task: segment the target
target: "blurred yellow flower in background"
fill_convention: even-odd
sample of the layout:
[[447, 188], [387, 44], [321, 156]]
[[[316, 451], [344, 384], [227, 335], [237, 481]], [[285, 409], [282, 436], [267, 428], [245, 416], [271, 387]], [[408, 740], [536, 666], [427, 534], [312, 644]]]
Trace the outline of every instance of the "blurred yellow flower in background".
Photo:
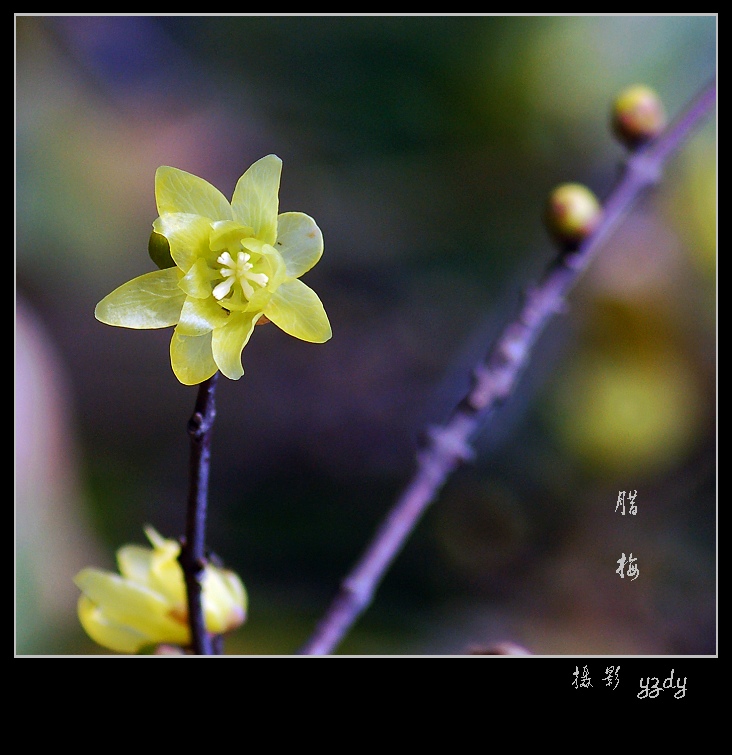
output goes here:
[[[253, 164], [237, 182], [231, 203], [218, 190], [203, 179], [175, 168], [164, 166], [156, 170], [155, 189], [159, 216], [153, 224], [154, 232], [167, 241], [171, 266], [137, 277], [114, 290], [96, 306], [95, 317], [106, 324], [137, 329], [175, 327], [170, 348], [172, 369], [181, 383], [192, 386], [209, 378], [218, 370], [232, 380], [243, 376], [241, 353], [262, 315], [293, 337], [320, 344], [331, 338], [331, 327], [319, 297], [298, 278], [318, 263], [323, 251], [322, 233], [311, 216], [296, 212], [278, 214], [281, 159], [271, 154]], [[160, 264], [160, 241], [151, 244], [151, 254]]]
[[[176, 541], [163, 538], [151, 527], [146, 527], [145, 532], [153, 548], [131, 545], [124, 546], [116, 552], [120, 575], [94, 568], [84, 568], [76, 575], [74, 582], [82, 592], [78, 602], [78, 615], [83, 628], [92, 639], [102, 646], [121, 653], [137, 653], [156, 645], [169, 644], [184, 647], [190, 644], [186, 592], [183, 572], [178, 560], [181, 545]], [[246, 618], [247, 600], [246, 591], [239, 577], [232, 571], [208, 565], [202, 578], [203, 592], [202, 599], [206, 628], [212, 634], [223, 634], [240, 626]]]

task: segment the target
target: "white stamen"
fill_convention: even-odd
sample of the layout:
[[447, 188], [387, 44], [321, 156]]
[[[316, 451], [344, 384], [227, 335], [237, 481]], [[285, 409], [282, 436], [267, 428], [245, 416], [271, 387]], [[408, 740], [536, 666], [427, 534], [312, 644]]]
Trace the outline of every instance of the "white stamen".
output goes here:
[[269, 278], [266, 274], [248, 272], [254, 267], [253, 263], [249, 262], [251, 255], [242, 251], [238, 252], [236, 262], [228, 251], [223, 253], [217, 258], [217, 262], [223, 267], [218, 271], [224, 280], [213, 289], [212, 294], [217, 300], [221, 300], [231, 292], [235, 281], [240, 284], [244, 297], [248, 300], [254, 295], [254, 289], [249, 280], [261, 287], [267, 286]]
[[220, 300], [229, 293], [232, 287], [235, 280], [233, 276], [233, 271], [229, 271], [232, 276], [227, 278], [215, 287], [212, 292], [213, 296], [218, 300]]

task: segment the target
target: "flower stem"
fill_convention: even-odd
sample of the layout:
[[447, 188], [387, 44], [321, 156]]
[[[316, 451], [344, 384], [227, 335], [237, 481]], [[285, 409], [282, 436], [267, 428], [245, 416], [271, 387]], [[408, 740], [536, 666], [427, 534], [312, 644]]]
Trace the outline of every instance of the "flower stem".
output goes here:
[[332, 652], [372, 601], [379, 583], [427, 508], [435, 499], [452, 472], [472, 457], [471, 439], [496, 408], [510, 397], [531, 354], [531, 349], [553, 315], [567, 310], [566, 296], [588, 266], [600, 247], [643, 194], [659, 181], [664, 164], [711, 111], [716, 101], [716, 80], [701, 92], [676, 121], [652, 142], [631, 154], [619, 181], [605, 203], [602, 222], [576, 250], [562, 249], [535, 287], [529, 290], [516, 318], [507, 325], [482, 363], [474, 369], [472, 385], [444, 425], [429, 429], [423, 449], [419, 451], [414, 475], [380, 526], [358, 562], [342, 582], [338, 593], [309, 640], [299, 651], [299, 655], [322, 655]]
[[220, 654], [220, 643], [216, 644], [219, 651], [214, 651], [214, 644], [206, 630], [202, 601], [202, 586], [201, 581], [206, 565], [205, 530], [207, 513], [211, 434], [216, 413], [215, 406], [215, 391], [218, 373], [200, 384], [194, 411], [186, 427], [190, 438], [189, 490], [186, 519], [186, 528], [179, 558], [184, 574], [187, 592], [189, 621], [193, 650], [196, 655], [207, 655]]

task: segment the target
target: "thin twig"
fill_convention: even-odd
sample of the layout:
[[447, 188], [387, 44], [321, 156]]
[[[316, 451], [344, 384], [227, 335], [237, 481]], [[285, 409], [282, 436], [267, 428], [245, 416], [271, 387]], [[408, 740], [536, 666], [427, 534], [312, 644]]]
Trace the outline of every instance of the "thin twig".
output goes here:
[[427, 508], [434, 500], [452, 472], [474, 455], [470, 440], [493, 411], [511, 395], [522, 371], [529, 361], [532, 347], [553, 315], [567, 310], [566, 296], [593, 259], [597, 251], [639, 198], [660, 180], [664, 163], [711, 111], [716, 100], [716, 82], [711, 82], [675, 122], [653, 141], [631, 154], [618, 183], [604, 205], [602, 221], [593, 234], [575, 250], [563, 250], [546, 271], [536, 287], [526, 293], [523, 305], [515, 319], [508, 324], [482, 363], [475, 368], [471, 387], [444, 425], [430, 428], [424, 446], [418, 453], [414, 476], [380, 526], [359, 561], [342, 582], [334, 601], [308, 641], [299, 651], [299, 655], [325, 655], [334, 650], [360, 615], [371, 603], [380, 581]]
[[196, 655], [215, 655], [213, 641], [206, 630], [202, 601], [202, 587], [201, 580], [206, 566], [205, 531], [207, 512], [211, 433], [216, 413], [215, 406], [215, 390], [218, 372], [200, 384], [194, 411], [188, 423], [187, 429], [190, 439], [189, 490], [186, 518], [186, 530], [179, 558], [184, 574], [187, 593], [189, 622], [193, 650]]

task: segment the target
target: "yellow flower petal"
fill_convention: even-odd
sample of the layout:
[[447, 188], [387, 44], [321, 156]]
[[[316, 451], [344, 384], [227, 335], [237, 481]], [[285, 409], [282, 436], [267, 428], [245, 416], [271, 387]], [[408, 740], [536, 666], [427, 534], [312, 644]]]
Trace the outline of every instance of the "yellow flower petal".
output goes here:
[[87, 567], [77, 574], [74, 581], [86, 597], [95, 604], [103, 608], [108, 621], [130, 627], [145, 635], [155, 642], [169, 641], [179, 644], [185, 644], [190, 636], [186, 623], [172, 619], [171, 604], [162, 595], [140, 584], [126, 579], [113, 573]]
[[189, 296], [182, 309], [177, 329], [178, 335], [195, 336], [200, 336], [210, 332], [216, 328], [224, 327], [228, 323], [229, 315], [213, 298], [203, 299], [196, 299]]
[[254, 237], [273, 246], [277, 238], [277, 221], [279, 201], [278, 196], [282, 165], [282, 161], [276, 155], [268, 155], [254, 163], [238, 181], [232, 199], [231, 207], [235, 220], [254, 229]]
[[263, 244], [259, 250], [263, 257], [266, 272], [269, 277], [269, 281], [267, 287], [267, 291], [274, 291], [288, 276], [286, 265], [282, 255], [278, 252], [279, 247], [274, 247], [268, 244]]
[[177, 560], [180, 549], [179, 543], [172, 540], [162, 540], [162, 544], [152, 550], [138, 545], [125, 545], [117, 551], [117, 560], [120, 573], [123, 578], [148, 589], [163, 597], [167, 605], [185, 606], [186, 602], [185, 585], [181, 568]]
[[90, 638], [103, 647], [122, 653], [131, 654], [137, 653], [143, 647], [151, 642], [150, 638], [144, 633], [131, 627], [123, 625], [109, 619], [102, 609], [85, 596], [81, 595], [78, 601], [77, 609], [80, 623]]
[[95, 310], [96, 318], [106, 324], [136, 329], [151, 329], [167, 327], [177, 324], [186, 294], [177, 286], [183, 275], [176, 267], [148, 273], [131, 280], [114, 290], [98, 303]]
[[125, 545], [117, 551], [117, 561], [120, 573], [125, 578], [143, 584], [147, 584], [149, 572], [151, 568], [153, 551], [146, 547], [135, 545]]
[[241, 361], [241, 352], [248, 341], [254, 329], [256, 321], [262, 312], [233, 312], [226, 326], [213, 331], [212, 338], [212, 344], [213, 358], [220, 371], [227, 377], [233, 380], [238, 380], [244, 373]]
[[191, 213], [203, 216], [212, 220], [228, 220], [232, 218], [231, 206], [222, 193], [205, 180], [187, 172], [168, 166], [162, 166], [157, 169], [155, 177], [155, 189], [156, 201], [159, 215], [163, 216], [167, 213]]
[[179, 287], [190, 296], [200, 299], [211, 298], [213, 288], [212, 281], [220, 279], [220, 273], [210, 267], [203, 258], [198, 258], [179, 282]]
[[217, 252], [229, 249], [230, 246], [239, 244], [242, 239], [250, 237], [254, 235], [254, 229], [248, 226], [245, 226], [236, 221], [219, 221], [212, 224], [212, 231], [210, 235], [209, 244], [211, 250]]
[[160, 554], [156, 551], [153, 558], [153, 564], [148, 579], [149, 588], [156, 592], [164, 598], [168, 604], [174, 607], [171, 614], [179, 621], [187, 615], [187, 593], [182, 569], [176, 557], [163, 559], [159, 558]]
[[313, 218], [303, 213], [295, 212], [289, 212], [278, 215], [278, 230], [276, 248], [280, 253], [285, 262], [287, 275], [293, 278], [298, 278], [313, 267], [323, 254], [323, 238], [322, 233]]
[[228, 570], [222, 569], [206, 571], [203, 586], [203, 603], [206, 625], [209, 630], [215, 633], [224, 633], [233, 629], [242, 624], [246, 617], [247, 596], [243, 585], [236, 574]]
[[186, 385], [196, 385], [210, 378], [218, 369], [213, 359], [210, 333], [200, 336], [188, 336], [178, 333], [176, 329], [173, 334], [170, 345], [171, 363], [174, 373], [180, 382]]
[[316, 343], [322, 343], [330, 339], [332, 335], [331, 327], [321, 301], [315, 292], [300, 280], [296, 279], [284, 282], [272, 295], [269, 302], [264, 311], [265, 316], [285, 332], [299, 339]]
[[165, 237], [169, 243], [171, 256], [178, 268], [187, 273], [191, 267], [199, 258], [212, 262], [216, 255], [209, 249], [209, 241], [211, 229], [211, 222], [208, 218], [193, 214], [173, 213], [160, 216], [153, 223], [153, 228], [155, 232]]

